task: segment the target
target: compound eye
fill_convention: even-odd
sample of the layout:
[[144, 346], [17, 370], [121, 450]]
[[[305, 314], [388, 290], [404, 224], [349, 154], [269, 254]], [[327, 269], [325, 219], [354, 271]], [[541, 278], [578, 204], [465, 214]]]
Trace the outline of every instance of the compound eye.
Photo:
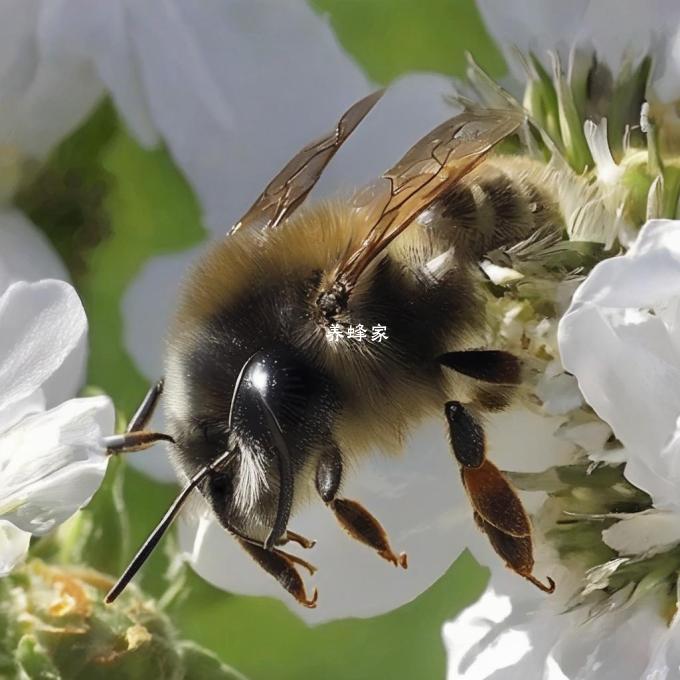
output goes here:
[[306, 366], [290, 352], [280, 351], [261, 352], [253, 357], [243, 376], [242, 390], [246, 393], [256, 393], [265, 402], [283, 425], [291, 425], [300, 421], [304, 416], [313, 388], [312, 374]]

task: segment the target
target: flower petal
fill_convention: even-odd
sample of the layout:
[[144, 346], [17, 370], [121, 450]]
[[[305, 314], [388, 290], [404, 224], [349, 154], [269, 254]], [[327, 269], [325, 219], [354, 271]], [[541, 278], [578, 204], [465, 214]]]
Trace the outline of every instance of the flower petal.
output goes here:
[[620, 0], [577, 0], [567, 3], [543, 2], [539, 0], [517, 0], [512, 3], [504, 3], [493, 0], [477, 0], [477, 4], [489, 30], [500, 42], [517, 77], [523, 82], [525, 75], [515, 53], [517, 47], [526, 55], [531, 51], [546, 65], [549, 50], [558, 52], [565, 64], [573, 47], [596, 49], [599, 60], [605, 62], [616, 74], [627, 58], [639, 59], [649, 52], [656, 57], [657, 71], [654, 77], [660, 79], [660, 93], [667, 102], [679, 96], [678, 76], [680, 65], [678, 57], [677, 28], [680, 21], [680, 7], [675, 0], [652, 0], [646, 3], [631, 3], [626, 6], [626, 13], [620, 14]]
[[36, 228], [27, 217], [17, 210], [7, 208], [0, 211], [0, 292], [4, 291], [11, 283], [21, 280], [29, 282], [47, 278], [52, 278], [68, 281], [69, 277], [61, 260], [43, 233]]
[[[56, 252], [42, 232], [37, 229], [23, 214], [16, 210], [7, 209], [0, 212], [0, 291], [4, 291], [11, 283], [21, 280], [31, 282], [43, 279], [58, 279], [69, 282], [68, 273]], [[87, 339], [84, 333], [77, 345], [56, 371], [42, 386], [48, 406], [54, 405], [74, 396], [78, 389], [82, 386], [85, 374]]]
[[292, 550], [320, 568], [313, 578], [301, 572], [309, 588], [317, 586], [319, 590], [318, 607], [312, 610], [302, 608], [267, 574], [258, 567], [214, 519], [206, 523], [195, 516], [180, 524], [180, 543], [194, 569], [204, 578], [219, 587], [236, 593], [273, 596], [281, 600], [306, 621], [316, 623], [344, 617], [369, 617], [388, 611], [413, 599], [441, 576], [468, 543], [467, 537], [477, 533], [441, 423], [434, 421], [419, 429], [409, 442], [405, 454], [398, 458], [373, 457], [364, 461], [343, 485], [343, 496], [361, 502], [383, 523], [395, 552], [405, 551], [410, 559], [407, 571], [393, 567], [367, 547], [349, 538], [323, 503], [314, 499], [291, 520], [290, 529], [317, 540], [316, 546], [308, 551]]
[[[601, 616], [582, 625], [570, 625], [569, 617], [555, 613], [551, 624], [560, 631], [560, 639], [550, 652], [550, 656], [555, 660], [566, 677], [570, 679], [593, 678], [600, 680], [619, 680], [623, 678], [652, 678], [643, 672], [665, 632], [665, 623], [659, 614], [656, 602], [645, 601], [632, 609], [623, 609]], [[673, 674], [657, 676], [671, 678]]]
[[31, 534], [15, 527], [11, 522], [0, 520], [0, 578], [8, 575], [25, 557], [28, 551]]
[[99, 396], [85, 399], [73, 399], [47, 412], [29, 416], [0, 436], [0, 475], [4, 482], [0, 494], [0, 515], [22, 529], [34, 533], [44, 533], [67, 518], [87, 502], [99, 486], [106, 470], [108, 459], [101, 443], [102, 433], [111, 433], [114, 425], [113, 407], [108, 397]]
[[565, 368], [575, 375], [585, 399], [608, 424], [625, 447], [627, 458], [626, 476], [632, 482], [652, 495], [657, 506], [677, 507], [677, 485], [680, 480], [680, 442], [676, 435], [680, 413], [680, 339], [677, 332], [677, 308], [672, 304], [680, 295], [680, 221], [654, 220], [645, 225], [627, 255], [604, 261], [597, 265], [575, 294], [571, 306], [559, 324], [558, 335], [560, 351]]
[[74, 289], [63, 281], [45, 280], [35, 283], [18, 282], [11, 285], [0, 298], [0, 358], [0, 412], [12, 404], [29, 396], [51, 377], [80, 343], [87, 330], [86, 317], [80, 301]]
[[[138, 64], [131, 37], [131, 17], [124, 0], [93, 4], [87, 0], [53, 0], [44, 5], [41, 16], [41, 48], [52, 58], [68, 58], [89, 66], [97, 75], [101, 84], [105, 84], [119, 111], [141, 144], [148, 146], [158, 143], [158, 133], [150, 114]], [[163, 6], [159, 2], [156, 7]]]
[[680, 514], [673, 512], [652, 510], [622, 519], [603, 531], [602, 536], [605, 543], [622, 555], [653, 554], [663, 552], [680, 543]]
[[[545, 605], [545, 597], [529, 587], [514, 575], [498, 573], [494, 577], [491, 585], [480, 599], [443, 627], [443, 637], [447, 652], [448, 680], [524, 680], [528, 678], [545, 678], [549, 680], [568, 680], [556, 664], [549, 661], [548, 655], [563, 629], [560, 621]], [[568, 626], [571, 616], [565, 615], [563, 623]]]
[[0, 144], [18, 148], [27, 154], [43, 158], [51, 148], [82, 121], [102, 94], [101, 85], [89, 65], [64, 54], [44, 54], [39, 35], [42, 11], [51, 3], [27, 2], [23, 0], [7, 0], [0, 8], [0, 108]]
[[[493, 589], [488, 589], [475, 604], [462, 612], [455, 621], [446, 623], [443, 628], [443, 636], [448, 658], [448, 679], [482, 680], [491, 677], [496, 671], [516, 664], [524, 657], [532, 645], [526, 632], [511, 629], [505, 634], [493, 635], [493, 631], [507, 619], [512, 610], [510, 598], [496, 593]], [[492, 638], [487, 646], [482, 647], [484, 639], [488, 636]]]

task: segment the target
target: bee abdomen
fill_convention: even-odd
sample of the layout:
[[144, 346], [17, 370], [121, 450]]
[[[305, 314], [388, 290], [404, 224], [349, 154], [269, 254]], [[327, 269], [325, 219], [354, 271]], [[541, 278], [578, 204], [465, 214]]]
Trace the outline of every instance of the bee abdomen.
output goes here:
[[510, 246], [523, 240], [539, 229], [561, 229], [563, 222], [557, 203], [548, 189], [543, 166], [533, 161], [520, 163], [506, 162], [510, 167], [506, 170], [499, 161], [487, 161], [474, 172], [464, 177], [445, 194], [433, 208], [426, 222], [439, 236], [455, 246], [458, 256], [466, 256], [478, 260], [486, 253], [503, 246]]

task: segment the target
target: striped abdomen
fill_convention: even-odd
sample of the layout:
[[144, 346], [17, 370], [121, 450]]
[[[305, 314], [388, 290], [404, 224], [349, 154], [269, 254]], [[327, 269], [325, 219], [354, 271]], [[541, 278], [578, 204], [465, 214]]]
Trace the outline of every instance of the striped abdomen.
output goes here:
[[537, 230], [562, 229], [564, 222], [551, 188], [552, 178], [544, 165], [535, 161], [500, 157], [487, 160], [475, 170], [464, 177], [425, 214], [418, 219], [425, 224], [443, 240], [456, 246], [457, 257], [467, 255], [476, 260], [498, 247], [511, 245], [526, 238]]

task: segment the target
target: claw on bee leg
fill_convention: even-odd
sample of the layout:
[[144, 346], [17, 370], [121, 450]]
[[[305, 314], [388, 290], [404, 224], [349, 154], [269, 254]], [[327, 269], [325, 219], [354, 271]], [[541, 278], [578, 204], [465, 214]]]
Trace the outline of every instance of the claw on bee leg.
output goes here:
[[546, 585], [531, 575], [525, 576], [525, 578], [538, 588], [544, 592], [551, 595], [554, 591], [556, 586], [555, 581], [551, 577], [547, 577], [548, 585]]
[[532, 541], [530, 535], [520, 537], [507, 534], [485, 521], [478, 513], [474, 511], [474, 518], [478, 526], [487, 536], [494, 550], [505, 562], [507, 567], [533, 584], [545, 593], [552, 593], [555, 588], [555, 583], [552, 578], [547, 577], [548, 585], [543, 584], [532, 574], [534, 563]]
[[300, 559], [277, 549], [269, 550], [243, 540], [237, 537], [238, 542], [265, 571], [274, 577], [285, 590], [289, 593], [302, 605], [309, 608], [315, 608], [318, 597], [318, 590], [314, 589], [312, 596], [308, 598], [303, 581], [295, 566], [297, 564], [314, 573], [315, 567]]
[[278, 549], [274, 549], [273, 553], [274, 552], [285, 559], [304, 568], [312, 575], [318, 570], [317, 567], [311, 564], [305, 560], [297, 556], [283, 551]]

